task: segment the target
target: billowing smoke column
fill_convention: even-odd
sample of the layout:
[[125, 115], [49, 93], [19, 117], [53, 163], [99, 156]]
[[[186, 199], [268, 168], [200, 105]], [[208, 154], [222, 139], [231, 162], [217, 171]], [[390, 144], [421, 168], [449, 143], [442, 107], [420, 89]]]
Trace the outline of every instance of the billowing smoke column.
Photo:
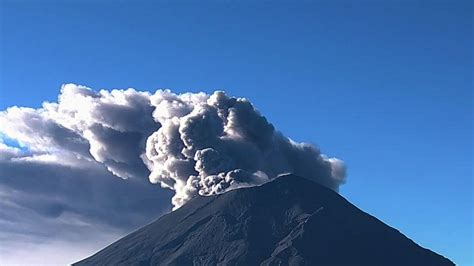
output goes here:
[[24, 144], [38, 154], [73, 157], [79, 160], [99, 162], [115, 175], [124, 178], [139, 178], [148, 175], [150, 181], [175, 191], [172, 202], [176, 209], [195, 196], [216, 194], [237, 188], [262, 184], [283, 173], [291, 173], [312, 179], [336, 191], [345, 180], [346, 173], [344, 163], [336, 158], [327, 158], [313, 145], [294, 142], [275, 129], [246, 99], [229, 97], [223, 92], [218, 91], [210, 95], [203, 93], [174, 94], [169, 91], [139, 92], [132, 89], [95, 92], [85, 87], [72, 84], [63, 85], [58, 103], [44, 103], [43, 108], [37, 109], [12, 107], [0, 114], [0, 131]]
[[339, 159], [324, 157], [313, 145], [296, 143], [281, 134], [246, 99], [230, 97], [219, 91], [211, 95], [202, 94], [190, 94], [176, 95], [166, 91], [160, 91], [151, 97], [151, 104], [157, 107], [152, 115], [162, 126], [148, 138], [146, 148], [146, 160], [151, 173], [149, 177], [151, 182], [160, 184], [176, 191], [173, 201], [174, 206], [179, 207], [197, 194], [204, 195], [216, 194], [235, 188], [257, 185], [266, 182], [280, 174], [289, 172], [313, 179], [330, 188], [337, 190], [339, 185], [344, 182], [345, 168]]

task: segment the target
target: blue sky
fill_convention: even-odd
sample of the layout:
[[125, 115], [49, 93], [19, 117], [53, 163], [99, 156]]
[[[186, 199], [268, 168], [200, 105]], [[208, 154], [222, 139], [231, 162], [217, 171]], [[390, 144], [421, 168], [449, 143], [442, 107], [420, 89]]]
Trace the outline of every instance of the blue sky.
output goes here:
[[468, 1], [390, 1], [380, 4], [369, 1], [356, 5], [348, 1], [266, 2], [256, 3], [232, 1], [186, 2], [149, 2], [67, 1], [46, 2], [2, 1], [1, 8], [0, 111], [12, 105], [39, 107], [44, 100], [56, 101], [61, 84], [71, 82], [95, 88], [133, 88], [152, 91], [158, 88], [169, 88], [176, 92], [225, 90], [228, 94], [249, 98], [276, 127], [295, 140], [317, 143], [326, 154], [344, 159], [348, 166], [348, 182], [341, 188], [341, 194], [362, 209], [395, 227], [420, 244], [444, 255], [463, 266], [472, 263], [473, 226], [472, 152], [473, 148], [472, 41], [472, 4]]

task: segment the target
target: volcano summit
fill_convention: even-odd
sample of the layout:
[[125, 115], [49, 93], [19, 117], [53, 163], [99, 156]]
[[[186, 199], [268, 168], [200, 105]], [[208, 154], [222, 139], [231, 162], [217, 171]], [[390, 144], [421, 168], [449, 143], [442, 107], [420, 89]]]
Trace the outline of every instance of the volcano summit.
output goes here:
[[398, 231], [354, 206], [334, 191], [307, 179], [293, 175], [283, 175], [270, 182], [260, 186], [238, 189], [222, 194], [211, 196], [198, 196], [180, 208], [112, 244], [94, 255], [79, 262], [74, 265], [278, 265], [454, 265], [450, 260], [418, 245]]

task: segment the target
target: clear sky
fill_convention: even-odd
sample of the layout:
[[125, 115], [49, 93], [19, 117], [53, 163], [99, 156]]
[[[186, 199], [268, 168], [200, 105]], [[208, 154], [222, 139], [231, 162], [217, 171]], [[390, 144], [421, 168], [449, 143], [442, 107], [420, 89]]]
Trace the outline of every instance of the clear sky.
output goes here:
[[228, 94], [249, 98], [255, 105], [276, 127], [294, 140], [317, 143], [326, 154], [342, 158], [348, 165], [348, 179], [340, 193], [362, 209], [401, 231], [418, 243], [444, 255], [462, 265], [473, 264], [473, 157], [473, 96], [472, 89], [473, 59], [473, 11], [471, 1], [386, 1], [382, 4], [372, 0], [356, 4], [349, 1], [262, 2], [258, 4], [245, 1], [160, 2], [96, 1], [3, 1], [1, 7], [0, 111], [12, 105], [39, 107], [44, 100], [55, 101], [62, 83], [72, 82], [96, 89], [129, 88], [153, 91], [158, 88], [169, 88], [176, 92], [225, 90]]

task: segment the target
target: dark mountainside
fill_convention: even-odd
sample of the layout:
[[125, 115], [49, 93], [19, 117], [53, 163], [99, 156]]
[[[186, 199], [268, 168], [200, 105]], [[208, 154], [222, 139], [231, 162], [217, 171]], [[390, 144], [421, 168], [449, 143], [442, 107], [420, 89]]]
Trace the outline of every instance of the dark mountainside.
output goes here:
[[107, 247], [94, 255], [74, 265], [265, 265], [454, 265], [451, 261], [427, 249], [421, 247], [399, 232], [357, 208], [335, 192], [309, 180], [292, 175], [285, 175], [261, 186], [235, 190], [216, 196], [195, 198], [177, 210], [134, 232]]

